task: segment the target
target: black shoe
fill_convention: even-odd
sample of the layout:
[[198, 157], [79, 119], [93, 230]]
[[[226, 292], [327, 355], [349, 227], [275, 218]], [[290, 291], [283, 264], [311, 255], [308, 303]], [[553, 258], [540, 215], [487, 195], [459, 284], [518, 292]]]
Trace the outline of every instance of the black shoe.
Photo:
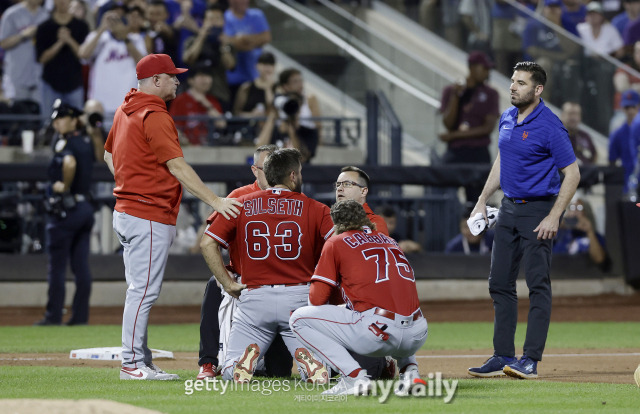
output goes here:
[[60, 326], [61, 324], [61, 322], [54, 322], [46, 318], [43, 318], [43, 319], [34, 323], [33, 326]]
[[88, 322], [78, 322], [71, 320], [70, 320], [65, 323], [64, 324], [64, 325], [69, 326], [83, 326], [88, 325]]

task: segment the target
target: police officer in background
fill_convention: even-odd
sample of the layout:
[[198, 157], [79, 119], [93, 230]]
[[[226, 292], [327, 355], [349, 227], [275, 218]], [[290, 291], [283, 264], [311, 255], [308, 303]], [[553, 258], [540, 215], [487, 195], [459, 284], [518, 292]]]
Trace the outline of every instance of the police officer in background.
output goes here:
[[90, 234], [94, 223], [93, 208], [89, 199], [89, 193], [93, 164], [95, 160], [94, 147], [79, 118], [82, 111], [58, 100], [53, 104], [52, 123], [57, 135], [53, 138], [54, 155], [48, 170], [51, 185], [47, 208], [49, 215], [46, 228], [49, 259], [48, 264], [48, 301], [44, 318], [34, 325], [61, 325], [64, 304], [66, 267], [69, 261], [75, 278], [76, 290], [73, 302], [71, 318], [65, 324], [70, 325], [87, 325], [89, 314], [89, 300], [91, 289], [91, 277], [88, 261], [90, 242]]

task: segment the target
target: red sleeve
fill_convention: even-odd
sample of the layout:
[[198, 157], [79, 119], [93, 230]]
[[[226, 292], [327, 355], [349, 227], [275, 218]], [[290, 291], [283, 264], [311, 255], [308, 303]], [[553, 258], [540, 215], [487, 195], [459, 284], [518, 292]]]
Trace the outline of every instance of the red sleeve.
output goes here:
[[309, 293], [309, 301], [311, 305], [316, 306], [327, 304], [330, 298], [332, 293], [335, 289], [333, 287], [326, 283], [318, 281], [311, 282]]
[[386, 223], [382, 217], [378, 215], [373, 214], [370, 218], [372, 222], [376, 225], [376, 230], [381, 233], [386, 234], [384, 235], [389, 236], [389, 232]]
[[[221, 245], [228, 249], [230, 244], [233, 242], [236, 232], [236, 227], [238, 218], [225, 219], [223, 215], [217, 215], [209, 227], [205, 230], [205, 234], [217, 241]], [[239, 217], [241, 213], [237, 216]]]
[[326, 240], [333, 235], [334, 229], [334, 225], [331, 218], [330, 213], [330, 209], [326, 205], [322, 205], [321, 211], [318, 213], [322, 215], [320, 230], [323, 238]]
[[312, 277], [312, 281], [321, 281], [332, 286], [337, 287], [339, 283], [338, 278], [339, 271], [337, 263], [338, 263], [337, 256], [337, 250], [334, 241], [337, 239], [331, 239], [324, 244], [321, 255]]
[[208, 100], [218, 112], [222, 114], [222, 107], [220, 103], [215, 97], [211, 95], [207, 95], [207, 98]]
[[153, 112], [148, 115], [144, 121], [144, 125], [145, 137], [155, 155], [160, 163], [165, 163], [169, 160], [183, 156], [178, 139], [178, 134], [172, 118], [168, 113], [160, 112]]

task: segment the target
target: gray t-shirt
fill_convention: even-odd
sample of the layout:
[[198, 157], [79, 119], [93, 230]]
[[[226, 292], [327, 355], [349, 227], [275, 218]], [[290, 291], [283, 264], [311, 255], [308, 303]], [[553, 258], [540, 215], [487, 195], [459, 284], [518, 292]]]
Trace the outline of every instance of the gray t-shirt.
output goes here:
[[[4, 62], [4, 69], [3, 86], [5, 93], [8, 98], [13, 98], [20, 89], [29, 88], [39, 84], [41, 76], [41, 66], [36, 59], [34, 40], [25, 40], [12, 48], [5, 51]], [[0, 23], [0, 40], [4, 40], [7, 38], [17, 34], [22, 30], [33, 25], [37, 26], [49, 18], [49, 13], [42, 7], [38, 8], [36, 12], [32, 13], [28, 10], [23, 2], [9, 7], [3, 14]]]

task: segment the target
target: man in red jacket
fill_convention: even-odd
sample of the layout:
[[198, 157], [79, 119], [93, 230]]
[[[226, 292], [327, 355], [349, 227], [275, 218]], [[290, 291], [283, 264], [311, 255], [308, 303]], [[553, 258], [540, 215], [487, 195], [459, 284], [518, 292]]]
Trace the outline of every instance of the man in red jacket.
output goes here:
[[114, 190], [116, 201], [113, 219], [113, 227], [124, 249], [125, 274], [128, 287], [123, 316], [122, 343], [122, 367], [119, 379], [158, 380], [178, 379], [177, 375], [164, 372], [152, 363], [152, 354], [147, 345], [147, 328], [149, 312], [159, 295], [169, 250], [176, 233], [175, 226], [182, 194], [182, 184], [194, 195], [221, 213], [225, 218], [234, 217], [239, 211], [235, 206], [241, 204], [232, 199], [219, 198], [204, 184], [192, 168], [185, 162], [178, 140], [178, 135], [173, 120], [167, 111], [166, 102], [176, 97], [176, 89], [179, 84], [176, 75], [188, 70], [176, 68], [169, 55], [153, 54], [141, 59], [136, 66], [138, 89], [132, 89], [126, 96], [123, 104], [117, 109], [112, 127], [107, 139], [104, 158], [115, 178], [116, 186]]

